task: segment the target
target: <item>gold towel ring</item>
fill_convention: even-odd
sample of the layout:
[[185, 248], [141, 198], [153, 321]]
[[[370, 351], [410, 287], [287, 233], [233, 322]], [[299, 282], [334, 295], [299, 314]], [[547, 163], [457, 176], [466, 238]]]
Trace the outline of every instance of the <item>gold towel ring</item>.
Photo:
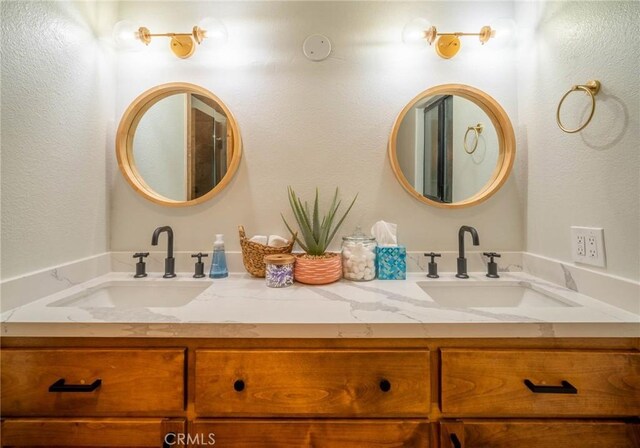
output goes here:
[[[559, 102], [556, 115], [556, 121], [561, 130], [567, 133], [575, 133], [580, 131], [586, 127], [590, 122], [594, 115], [596, 107], [595, 97], [600, 90], [601, 84], [598, 80], [592, 80], [583, 85], [573, 85], [570, 90], [565, 93]], [[561, 107], [567, 96], [573, 92], [581, 90], [590, 95], [592, 103], [591, 111], [586, 122], [579, 127], [573, 130], [565, 128], [561, 121], [560, 114]]]
[[[463, 140], [463, 144], [465, 151], [469, 154], [473, 154], [477, 148], [477, 146], [479, 141], [479, 137], [483, 130], [483, 126], [480, 122], [475, 126], [469, 126], [466, 131]], [[467, 145], [467, 138], [470, 131], [474, 131], [475, 135], [475, 141], [472, 149], [469, 149]]]

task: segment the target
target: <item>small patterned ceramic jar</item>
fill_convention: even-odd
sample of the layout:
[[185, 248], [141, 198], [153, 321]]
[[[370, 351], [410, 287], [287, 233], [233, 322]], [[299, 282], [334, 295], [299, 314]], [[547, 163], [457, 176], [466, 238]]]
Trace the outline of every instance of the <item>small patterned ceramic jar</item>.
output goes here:
[[288, 254], [275, 254], [273, 255], [268, 255], [264, 257], [265, 267], [265, 276], [267, 287], [280, 288], [291, 286], [294, 281], [294, 272], [295, 256]]

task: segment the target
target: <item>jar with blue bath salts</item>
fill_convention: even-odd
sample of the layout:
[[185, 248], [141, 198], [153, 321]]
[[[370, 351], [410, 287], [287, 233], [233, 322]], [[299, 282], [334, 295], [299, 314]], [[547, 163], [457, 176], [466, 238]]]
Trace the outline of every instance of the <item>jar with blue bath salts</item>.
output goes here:
[[295, 256], [288, 254], [273, 254], [264, 257], [265, 267], [265, 277], [267, 286], [274, 288], [281, 288], [293, 285], [294, 281], [294, 272]]

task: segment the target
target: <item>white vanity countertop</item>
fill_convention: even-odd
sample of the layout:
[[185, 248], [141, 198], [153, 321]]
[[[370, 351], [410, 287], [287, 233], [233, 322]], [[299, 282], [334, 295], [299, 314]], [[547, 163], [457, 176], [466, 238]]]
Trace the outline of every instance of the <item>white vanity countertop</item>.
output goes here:
[[[450, 273], [441, 274], [441, 279], [427, 279], [424, 274], [410, 274], [406, 281], [339, 282], [323, 286], [307, 286], [299, 284], [283, 289], [267, 288], [263, 279], [255, 279], [246, 274], [233, 274], [224, 280], [194, 279], [188, 274], [179, 274], [177, 279], [164, 280], [159, 273], [151, 273], [146, 279], [133, 280], [130, 274], [114, 272], [5, 312], [1, 316], [3, 336], [62, 337], [207, 337], [230, 338], [357, 338], [560, 337], [640, 337], [640, 316], [600, 301], [521, 272], [501, 274], [501, 279], [488, 279], [481, 273], [470, 273], [470, 280], [458, 280]], [[458, 282], [462, 285], [479, 282], [488, 286], [500, 282], [525, 282], [545, 291], [572, 306], [543, 306], [455, 308], [441, 306], [420, 288], [421, 281], [431, 285]], [[106, 283], [118, 281], [171, 284], [175, 282], [196, 282], [210, 286], [194, 299], [182, 306], [166, 307], [142, 307], [58, 306], [69, 299]]]

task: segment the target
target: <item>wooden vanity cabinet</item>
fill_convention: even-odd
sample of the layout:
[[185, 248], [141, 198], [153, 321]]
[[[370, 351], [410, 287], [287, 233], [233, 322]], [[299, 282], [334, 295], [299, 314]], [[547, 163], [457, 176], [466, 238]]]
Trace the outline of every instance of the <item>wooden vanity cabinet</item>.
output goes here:
[[466, 419], [454, 421], [444, 421], [440, 423], [440, 448], [566, 448], [570, 447], [589, 448], [638, 448], [640, 444], [640, 425], [636, 423], [627, 423], [618, 421], [544, 420], [495, 420], [491, 419], [483, 420]]
[[280, 420], [262, 420], [226, 419], [224, 420], [196, 420], [191, 426], [191, 432], [195, 434], [215, 434], [216, 446], [240, 448], [291, 448], [295, 447], [332, 448], [382, 448], [395, 447], [422, 448], [430, 446], [430, 425], [426, 420], [404, 419], [364, 419]]
[[445, 416], [494, 417], [631, 417], [640, 415], [640, 352], [617, 350], [561, 350], [466, 349], [444, 348], [441, 355], [441, 411]]
[[2, 338], [2, 446], [93, 447], [162, 447], [165, 435], [171, 432], [191, 437], [191, 447], [217, 446], [240, 448], [379, 448], [386, 447], [445, 448], [553, 448], [557, 447], [640, 448], [640, 338], [604, 339], [259, 339], [104, 338]]
[[26, 416], [93, 416], [116, 415], [125, 411], [129, 413], [142, 413], [149, 412], [162, 415], [183, 411], [185, 406], [185, 349], [171, 348], [117, 349], [107, 348], [7, 348], [2, 350], [0, 375], [2, 387], [1, 415]]
[[185, 433], [186, 429], [185, 419], [140, 418], [10, 418], [2, 420], [2, 448], [35, 447], [61, 448], [66, 447], [109, 447], [148, 448], [164, 447], [167, 434]]
[[[445, 448], [562, 448], [575, 446], [582, 448], [640, 448], [640, 425], [636, 422], [640, 412], [640, 353], [636, 350], [570, 350], [566, 349], [454, 348], [443, 348], [441, 352], [440, 403], [444, 419], [440, 424], [440, 447]], [[459, 417], [450, 422], [448, 417]], [[603, 420], [586, 419], [595, 417]]]
[[198, 415], [228, 417], [236, 416], [253, 417], [427, 417], [429, 413], [430, 393], [430, 356], [428, 350], [319, 350], [298, 349], [294, 350], [195, 350], [195, 408]]

